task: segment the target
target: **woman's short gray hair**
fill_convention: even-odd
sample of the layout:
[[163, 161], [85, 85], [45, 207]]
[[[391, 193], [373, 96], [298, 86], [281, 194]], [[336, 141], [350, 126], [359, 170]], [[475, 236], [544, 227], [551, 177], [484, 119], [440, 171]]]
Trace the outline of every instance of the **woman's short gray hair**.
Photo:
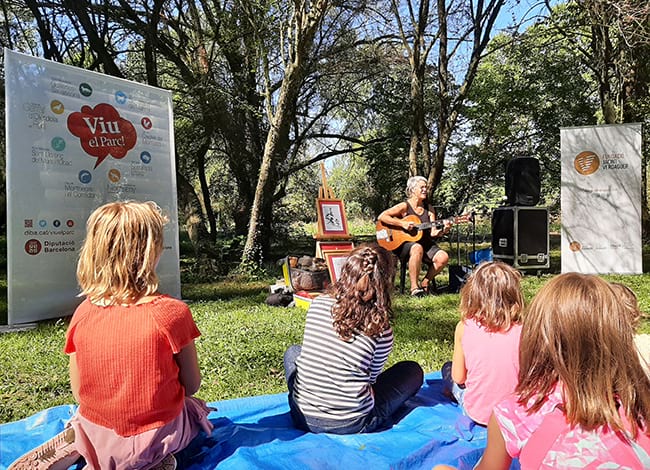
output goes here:
[[415, 190], [418, 183], [420, 182], [424, 182], [428, 184], [427, 180], [425, 177], [421, 176], [412, 176], [407, 180], [406, 189], [406, 196], [409, 197], [412, 195]]

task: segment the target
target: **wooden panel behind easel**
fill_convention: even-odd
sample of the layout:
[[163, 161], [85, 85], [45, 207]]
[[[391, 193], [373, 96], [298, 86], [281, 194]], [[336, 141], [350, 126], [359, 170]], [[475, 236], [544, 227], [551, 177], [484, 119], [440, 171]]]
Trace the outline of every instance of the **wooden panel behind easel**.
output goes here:
[[339, 239], [337, 240], [317, 240], [316, 245], [316, 252], [315, 256], [318, 258], [325, 258], [324, 253], [327, 252], [351, 252], [354, 248], [354, 242], [351, 240]]

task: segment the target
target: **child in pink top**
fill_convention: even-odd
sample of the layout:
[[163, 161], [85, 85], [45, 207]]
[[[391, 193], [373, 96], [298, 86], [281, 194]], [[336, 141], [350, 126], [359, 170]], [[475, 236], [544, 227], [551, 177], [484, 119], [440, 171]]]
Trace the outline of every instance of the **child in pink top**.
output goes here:
[[460, 303], [461, 321], [456, 325], [452, 363], [443, 365], [443, 378], [447, 380], [454, 397], [471, 419], [482, 425], [486, 425], [495, 405], [516, 388], [518, 371], [518, 354], [521, 325], [519, 324], [524, 303], [520, 285], [520, 273], [513, 268], [500, 261], [482, 263], [470, 276], [462, 290]]
[[[633, 339], [634, 329], [627, 315], [626, 307], [610, 284], [594, 275], [567, 273], [553, 278], [537, 294], [525, 316], [521, 338], [519, 382], [515, 394], [496, 406], [488, 425], [487, 447], [475, 469], [508, 468], [513, 458], [518, 457], [522, 469], [650, 469], [650, 380], [643, 372]], [[448, 469], [448, 466], [436, 466], [436, 470]]]

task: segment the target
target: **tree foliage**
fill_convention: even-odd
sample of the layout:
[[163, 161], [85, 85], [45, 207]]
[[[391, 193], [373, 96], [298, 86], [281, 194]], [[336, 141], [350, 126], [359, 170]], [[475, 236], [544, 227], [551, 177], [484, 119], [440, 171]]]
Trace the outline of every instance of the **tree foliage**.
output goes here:
[[649, 114], [650, 6], [643, 0], [570, 0], [549, 8], [548, 17], [520, 32], [515, 26], [497, 35], [497, 18], [518, 0], [459, 1], [455, 0], [307, 1], [265, 0], [1, 0], [0, 42], [11, 49], [172, 90], [174, 97], [177, 177], [180, 218], [200, 255], [211, 252], [220, 233], [246, 238], [240, 267], [259, 267], [274, 236], [281, 237], [292, 220], [310, 221], [319, 178], [315, 163], [333, 157], [332, 176], [352, 213], [372, 217], [402, 197], [406, 177], [419, 172], [429, 178], [434, 203], [455, 209], [499, 197], [505, 162], [515, 156], [536, 156], [542, 162], [545, 192], [551, 199], [559, 186], [559, 127], [605, 122], [647, 121]]
[[[643, 0], [570, 0], [566, 4], [551, 8], [547, 0], [546, 5], [552, 11], [550, 22], [564, 39], [563, 44], [576, 55], [588, 70], [588, 74], [595, 86], [595, 94], [600, 108], [597, 116], [599, 125], [636, 122], [649, 123], [650, 109], [650, 64], [647, 59], [650, 49], [650, 4]], [[643, 151], [642, 182], [647, 194], [647, 160], [650, 149], [650, 130], [647, 124], [643, 129]], [[644, 236], [650, 235], [650, 217], [647, 196], [642, 201]]]
[[560, 176], [560, 151], [559, 128], [563, 127], [595, 124], [598, 104], [593, 94], [593, 82], [589, 77], [589, 71], [565, 44], [555, 28], [547, 23], [538, 23], [515, 38], [503, 35], [495, 37], [490, 46], [490, 53], [480, 66], [465, 114], [467, 121], [467, 140], [457, 153], [456, 168], [459, 173], [457, 192], [468, 196], [479, 192], [485, 187], [496, 183], [502, 189], [506, 163], [514, 157], [536, 157], [540, 160], [545, 195], [550, 199], [544, 202], [549, 205], [558, 204]]

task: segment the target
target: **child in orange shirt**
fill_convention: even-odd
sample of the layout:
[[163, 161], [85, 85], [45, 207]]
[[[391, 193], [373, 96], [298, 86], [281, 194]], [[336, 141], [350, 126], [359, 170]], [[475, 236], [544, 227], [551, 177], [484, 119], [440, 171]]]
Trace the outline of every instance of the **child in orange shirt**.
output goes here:
[[76, 310], [66, 334], [65, 352], [69, 355], [72, 392], [79, 405], [78, 410], [62, 433], [14, 462], [9, 469], [66, 468], [82, 456], [88, 469], [112, 470], [129, 468], [173, 470], [176, 466], [175, 453], [185, 448], [201, 429], [210, 434], [212, 426], [207, 417], [210, 410], [203, 401], [193, 397], [199, 388], [201, 380], [194, 340], [200, 335], [188, 306], [181, 301], [158, 293], [158, 279], [155, 270], [163, 249], [163, 226], [166, 221], [155, 202], [112, 202], [96, 209], [87, 221], [87, 236], [81, 249], [77, 271], [77, 278], [85, 299]]

